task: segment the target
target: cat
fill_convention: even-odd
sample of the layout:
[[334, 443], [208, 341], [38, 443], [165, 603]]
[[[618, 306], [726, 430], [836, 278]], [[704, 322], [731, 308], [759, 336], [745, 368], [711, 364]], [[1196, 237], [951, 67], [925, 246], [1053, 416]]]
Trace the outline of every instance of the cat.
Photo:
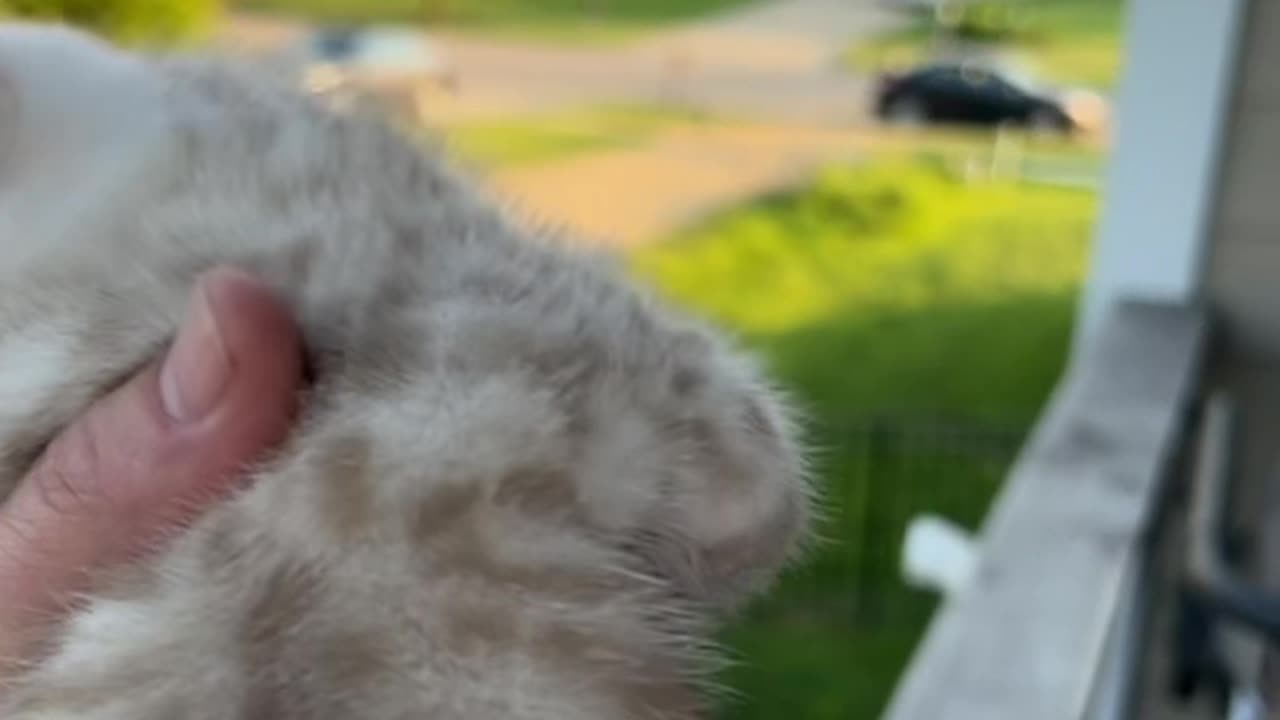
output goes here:
[[227, 720], [333, 718], [476, 720], [689, 720], [706, 716], [719, 655], [712, 640], [717, 627], [804, 551], [816, 503], [796, 414], [751, 356], [705, 323], [676, 311], [639, 288], [609, 261], [513, 218], [443, 157], [362, 113], [340, 113], [307, 95], [226, 60], [131, 53], [81, 31], [47, 25], [0, 25], [0, 374], [15, 391], [0, 406], [0, 497], [9, 492], [48, 441], [90, 403], [162, 350], [172, 337], [195, 277], [214, 265], [232, 265], [259, 276], [285, 300], [300, 323], [312, 378], [300, 420], [285, 444], [253, 470], [255, 480], [137, 566], [99, 577], [44, 656], [27, 665], [0, 700], [5, 720]]

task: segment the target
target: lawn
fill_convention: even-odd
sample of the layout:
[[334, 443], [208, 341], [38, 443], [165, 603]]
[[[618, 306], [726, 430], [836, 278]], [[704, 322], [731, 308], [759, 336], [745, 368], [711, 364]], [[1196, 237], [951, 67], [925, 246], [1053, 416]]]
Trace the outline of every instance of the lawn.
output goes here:
[[510, 167], [562, 159], [572, 155], [633, 145], [645, 142], [664, 130], [711, 121], [707, 115], [672, 107], [644, 106], [604, 106], [564, 111], [536, 116], [471, 123], [443, 129], [443, 137], [449, 148], [463, 160], [485, 168]]
[[832, 168], [803, 190], [771, 197], [717, 218], [633, 257], [635, 271], [670, 298], [735, 330], [745, 344], [759, 351], [813, 420], [812, 439], [820, 449], [819, 470], [830, 507], [821, 532], [826, 540], [810, 563], [796, 569], [777, 593], [725, 633], [738, 664], [724, 679], [744, 699], [726, 704], [723, 720], [793, 717], [809, 720], [868, 720], [878, 717], [934, 606], [932, 597], [903, 587], [897, 576], [897, 553], [904, 525], [914, 513], [934, 510], [973, 527], [978, 523], [1029, 423], [1056, 381], [1063, 362], [1095, 209], [1093, 193], [996, 183], [963, 184], [930, 159], [901, 158], [862, 168]]
[[304, 17], [325, 22], [418, 22], [512, 36], [524, 39], [582, 43], [614, 42], [668, 23], [689, 19], [748, 3], [752, 0], [314, 0], [233, 0], [233, 6], [246, 10]]
[[[1081, 84], [1105, 89], [1112, 87], [1118, 78], [1123, 56], [1123, 35], [1124, 5], [1122, 0], [996, 0], [987, 6], [1009, 9], [1008, 40], [1001, 49], [1023, 58], [1048, 80], [1068, 84]], [[929, 56], [935, 35], [934, 25], [931, 16], [922, 16], [906, 26], [854, 47], [847, 54], [848, 61], [856, 68], [868, 71], [913, 64]]]

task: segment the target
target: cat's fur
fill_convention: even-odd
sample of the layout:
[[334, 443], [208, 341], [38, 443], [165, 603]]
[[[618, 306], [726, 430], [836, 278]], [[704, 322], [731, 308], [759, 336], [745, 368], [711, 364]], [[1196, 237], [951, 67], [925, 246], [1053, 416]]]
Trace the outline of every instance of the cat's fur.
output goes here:
[[645, 299], [602, 264], [522, 233], [435, 158], [372, 121], [328, 113], [309, 99], [207, 61], [140, 59], [69, 30], [0, 26], [0, 403], [0, 498], [7, 492], [45, 442], [90, 402], [159, 351], [172, 336], [196, 273], [229, 262], [261, 276], [287, 299], [301, 324], [315, 380], [297, 430], [245, 491], [205, 517], [145, 566], [102, 580], [49, 655], [20, 677], [0, 706], [5, 720], [205, 720], [335, 718], [474, 720], [688, 720], [704, 713], [698, 681], [712, 665], [708, 634], [724, 614], [769, 583], [806, 534], [811, 501], [789, 415], [749, 361], [710, 331]]

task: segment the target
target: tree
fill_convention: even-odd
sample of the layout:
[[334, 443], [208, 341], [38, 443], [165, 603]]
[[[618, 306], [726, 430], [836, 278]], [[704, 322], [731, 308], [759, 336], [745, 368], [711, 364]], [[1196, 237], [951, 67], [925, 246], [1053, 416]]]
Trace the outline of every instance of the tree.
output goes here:
[[137, 45], [164, 45], [181, 43], [201, 37], [211, 29], [219, 9], [219, 0], [0, 0], [0, 16], [37, 20], [59, 21], [85, 28], [123, 43]]

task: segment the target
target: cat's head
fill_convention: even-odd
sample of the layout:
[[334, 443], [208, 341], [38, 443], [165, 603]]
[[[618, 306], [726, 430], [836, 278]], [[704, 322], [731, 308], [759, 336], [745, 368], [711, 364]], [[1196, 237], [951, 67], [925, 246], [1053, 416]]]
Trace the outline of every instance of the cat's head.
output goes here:
[[[262, 232], [260, 226], [302, 205], [280, 187], [298, 194], [316, 193], [316, 183], [279, 181], [326, 179], [345, 172], [343, 202], [371, 202], [372, 190], [359, 184], [370, 175], [413, 177], [418, 168], [402, 158], [404, 147], [387, 148], [378, 132], [342, 133], [347, 145], [324, 143], [327, 124], [313, 112], [276, 114], [272, 104], [292, 101], [230, 80], [174, 101], [174, 78], [155, 65], [72, 30], [14, 25], [0, 27], [0, 494], [33, 448], [87, 404], [94, 394], [164, 342], [180, 309], [173, 304], [186, 293], [182, 274], [146, 267], [156, 258], [144, 251], [136, 258], [113, 249], [146, 230], [161, 191], [184, 195], [182, 217], [156, 236], [179, 244], [221, 223], [218, 239]], [[583, 483], [607, 485], [611, 492], [585, 492], [595, 525], [631, 538], [630, 548], [649, 562], [643, 569], [669, 581], [683, 598], [719, 610], [735, 606], [771, 580], [807, 528], [810, 500], [788, 416], [752, 367], [693, 329], [638, 378], [606, 383], [596, 405], [585, 402], [577, 434], [590, 439]], [[29, 283], [36, 265], [61, 283], [45, 281], [12, 293], [9, 283]], [[75, 263], [82, 272], [58, 276], [57, 268]], [[164, 182], [181, 176], [187, 183], [175, 191]], [[220, 209], [199, 212], [200, 203], [223, 202]], [[644, 403], [652, 406], [646, 418], [630, 411]], [[9, 301], [23, 292], [28, 296], [17, 311]], [[417, 207], [422, 200], [413, 196], [397, 202]], [[492, 338], [470, 343], [482, 353]], [[610, 367], [608, 347], [596, 365]], [[475, 208], [458, 204], [453, 219]], [[212, 109], [210, 125], [202, 124], [202, 110]], [[485, 326], [473, 322], [470, 329], [482, 336]], [[439, 194], [441, 184], [419, 179]], [[669, 326], [656, 332], [666, 343]]]
[[[412, 195], [407, 183], [386, 178], [422, 174], [400, 145], [388, 146], [387, 135], [355, 123], [334, 125], [316, 104], [218, 69], [212, 73], [130, 53], [80, 31], [50, 25], [0, 24], [0, 392], [7, 375], [22, 389], [5, 394], [0, 405], [0, 497], [26, 448], [67, 420], [109, 379], [127, 372], [169, 334], [185, 289], [183, 272], [155, 267], [160, 252], [183, 257], [166, 244], [188, 244], [197, 260], [242, 235], [246, 224], [258, 233], [288, 212], [316, 215], [316, 202], [276, 196], [323, 191], [343, 195], [348, 215], [356, 203], [369, 202], [368, 178], [375, 177], [395, 195]], [[706, 345], [695, 331], [694, 340], [670, 362], [685, 365], [671, 384], [675, 394], [663, 422], [680, 442], [653, 444], [653, 457], [680, 456], [683, 474], [665, 517], [676, 529], [649, 541], [667, 574], [679, 574], [697, 598], [730, 606], [771, 575], [807, 524], [807, 500], [789, 423], [773, 392], [758, 383], [759, 373], [737, 363], [735, 352]], [[179, 196], [181, 223], [158, 234], [159, 246], [138, 239], [160, 224], [152, 215], [170, 211], [159, 198]], [[441, 197], [443, 183], [419, 181], [437, 202], [457, 204], [456, 213], [467, 214], [466, 198]], [[704, 405], [701, 420], [673, 419], [696, 403]], [[749, 565], [765, 556], [777, 556], [756, 574]], [[13, 296], [24, 296], [19, 311], [12, 311]], [[397, 201], [417, 206], [423, 199], [411, 197]], [[191, 237], [217, 235], [203, 245]]]

